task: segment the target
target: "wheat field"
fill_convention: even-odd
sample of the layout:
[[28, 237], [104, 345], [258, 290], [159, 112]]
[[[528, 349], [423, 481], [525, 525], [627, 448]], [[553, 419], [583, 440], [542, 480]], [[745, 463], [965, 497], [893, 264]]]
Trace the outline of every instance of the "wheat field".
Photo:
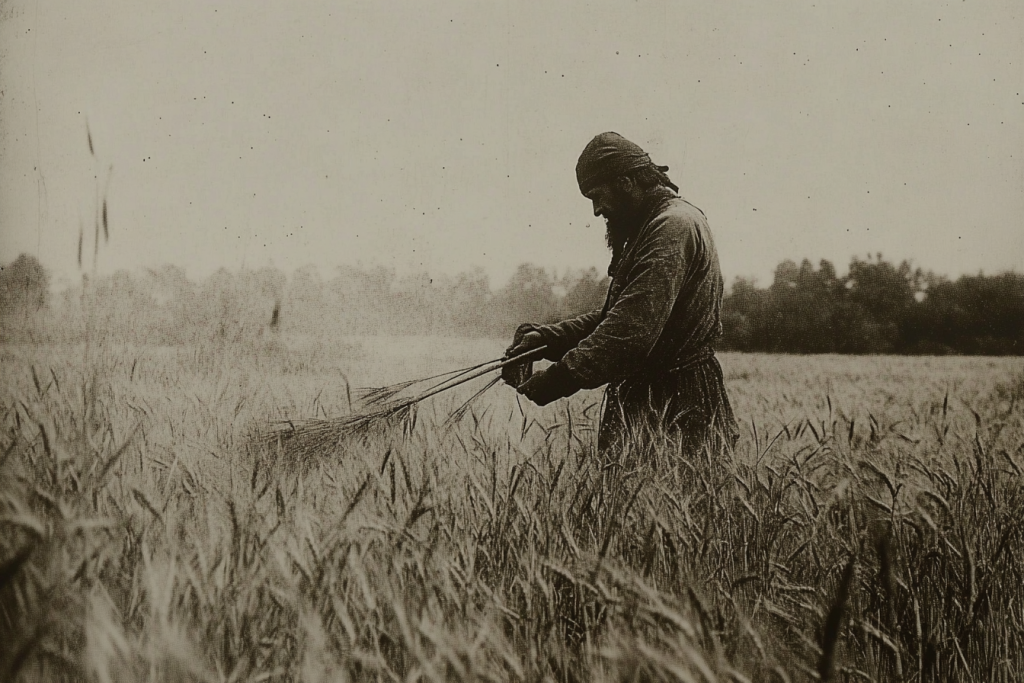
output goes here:
[[425, 338], [281, 338], [270, 334], [248, 340], [181, 347], [126, 347], [95, 342], [86, 347], [7, 346], [0, 349], [0, 676], [1, 680], [190, 681], [1024, 681], [1024, 366], [1020, 359], [721, 355], [729, 390], [744, 433], [735, 452], [683, 458], [669, 452], [626, 452], [614, 462], [599, 462], [594, 454], [601, 393], [590, 391], [541, 409], [497, 385], [452, 429], [441, 428], [447, 414], [474, 391], [471, 385], [422, 405], [409, 432], [386, 431], [346, 442], [300, 461], [257, 437], [272, 420], [343, 416], [353, 409], [356, 386], [379, 386], [500, 356], [500, 342]]

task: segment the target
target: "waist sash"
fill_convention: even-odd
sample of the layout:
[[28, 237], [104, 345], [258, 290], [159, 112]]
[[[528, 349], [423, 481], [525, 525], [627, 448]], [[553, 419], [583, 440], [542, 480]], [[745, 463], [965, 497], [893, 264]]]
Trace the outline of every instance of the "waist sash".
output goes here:
[[666, 367], [648, 367], [623, 380], [619, 385], [636, 382], [647, 382], [671, 375], [677, 374], [693, 368], [715, 357], [714, 348], [710, 345], [706, 345]]

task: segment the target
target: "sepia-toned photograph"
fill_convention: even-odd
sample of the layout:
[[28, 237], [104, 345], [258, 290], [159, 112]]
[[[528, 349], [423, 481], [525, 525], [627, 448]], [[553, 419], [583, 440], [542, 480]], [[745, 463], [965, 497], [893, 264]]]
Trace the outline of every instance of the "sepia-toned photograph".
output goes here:
[[1024, 681], [1024, 6], [1016, 0], [581, 1], [351, 0], [227, 1], [0, 0], [0, 682], [189, 683], [393, 682], [666, 683]]

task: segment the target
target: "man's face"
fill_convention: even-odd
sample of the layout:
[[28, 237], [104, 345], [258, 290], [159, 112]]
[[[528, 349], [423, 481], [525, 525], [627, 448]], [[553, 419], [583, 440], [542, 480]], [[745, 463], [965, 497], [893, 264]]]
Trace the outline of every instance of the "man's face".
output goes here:
[[585, 196], [592, 201], [594, 214], [605, 219], [606, 225], [606, 241], [609, 247], [614, 251], [623, 244], [635, 226], [635, 202], [626, 188], [622, 187], [618, 181], [613, 181], [600, 185], [588, 192]]
[[594, 215], [602, 217], [607, 221], [613, 221], [627, 210], [629, 195], [613, 181], [599, 185], [588, 192], [585, 196], [592, 201]]

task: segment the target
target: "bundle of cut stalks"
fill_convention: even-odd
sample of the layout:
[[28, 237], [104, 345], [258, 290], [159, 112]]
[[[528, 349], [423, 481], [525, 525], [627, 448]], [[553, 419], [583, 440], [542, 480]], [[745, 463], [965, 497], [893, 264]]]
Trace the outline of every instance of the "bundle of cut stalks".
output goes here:
[[[401, 426], [403, 439], [411, 434], [416, 422], [416, 409], [421, 402], [436, 395], [502, 369], [507, 366], [528, 363], [539, 358], [547, 347], [541, 347], [510, 358], [501, 358], [425, 378], [403, 382], [383, 387], [360, 390], [361, 411], [335, 418], [278, 421], [264, 438], [268, 446], [281, 448], [290, 458], [306, 460], [334, 449], [351, 438], [366, 438]], [[445, 430], [458, 423], [473, 403], [500, 381], [501, 377], [497, 374], [447, 417], [444, 423]], [[436, 384], [410, 397], [400, 397], [414, 388], [432, 381]]]

